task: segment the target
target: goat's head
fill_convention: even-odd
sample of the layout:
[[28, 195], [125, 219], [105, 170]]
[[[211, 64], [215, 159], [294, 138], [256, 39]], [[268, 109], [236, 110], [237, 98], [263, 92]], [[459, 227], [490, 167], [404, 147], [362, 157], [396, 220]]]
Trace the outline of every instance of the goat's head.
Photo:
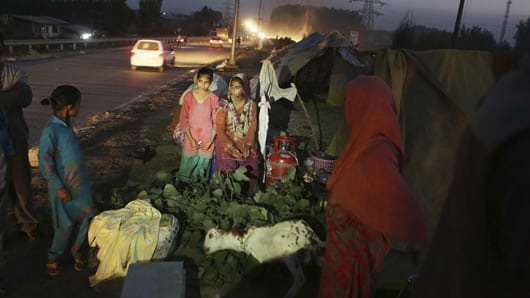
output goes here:
[[203, 248], [203, 249], [206, 254], [209, 254], [221, 249], [224, 249], [220, 246], [223, 240], [223, 236], [227, 233], [226, 232], [220, 229], [216, 228], [212, 228], [206, 233]]

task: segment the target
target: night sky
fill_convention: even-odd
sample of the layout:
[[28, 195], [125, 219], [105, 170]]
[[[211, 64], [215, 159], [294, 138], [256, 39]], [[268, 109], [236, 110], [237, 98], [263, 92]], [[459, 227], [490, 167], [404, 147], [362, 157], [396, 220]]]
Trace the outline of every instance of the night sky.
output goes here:
[[[416, 24], [452, 31], [454, 24], [460, 0], [381, 0], [388, 5], [374, 7], [384, 15], [374, 18], [375, 29], [394, 30], [407, 11], [411, 11]], [[498, 38], [505, 13], [507, 0], [466, 0], [462, 22], [467, 27], [477, 25], [490, 31]], [[266, 21], [272, 9], [278, 5], [287, 4], [306, 4], [319, 5], [343, 9], [360, 10], [363, 6], [362, 0], [357, 0], [351, 4], [348, 0], [308, 0], [304, 1], [298, 0], [262, 0], [263, 17]], [[206, 6], [224, 13], [227, 1], [223, 0], [196, 0], [192, 1], [174, 0], [164, 0], [162, 9], [168, 13], [177, 12], [187, 14], [197, 11]], [[507, 25], [506, 39], [510, 39], [513, 35], [520, 20], [526, 20], [530, 15], [530, 0], [513, 0], [510, 9], [510, 14]], [[251, 17], [257, 17], [259, 0], [240, 0], [240, 14], [242, 18]], [[138, 0], [126, 0], [132, 9], [138, 8]], [[234, 0], [227, 2], [233, 6]]]

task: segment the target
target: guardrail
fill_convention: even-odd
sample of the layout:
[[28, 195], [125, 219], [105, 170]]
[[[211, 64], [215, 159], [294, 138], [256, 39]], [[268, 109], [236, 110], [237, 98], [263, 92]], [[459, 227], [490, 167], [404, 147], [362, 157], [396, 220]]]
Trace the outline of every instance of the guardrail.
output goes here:
[[[32, 54], [36, 48], [42, 48], [49, 50], [52, 48], [56, 48], [62, 51], [67, 47], [73, 50], [80, 48], [78, 47], [87, 48], [92, 47], [121, 46], [132, 45], [139, 39], [156, 39], [164, 41], [171, 44], [176, 42], [176, 36], [171, 36], [169, 37], [145, 37], [123, 38], [99, 38], [83, 40], [84, 39], [52, 39], [30, 40], [5, 40], [4, 43], [8, 49], [9, 54], [13, 54], [16, 50], [25, 48], [29, 54]], [[208, 37], [188, 37], [188, 42], [195, 43], [208, 42]]]

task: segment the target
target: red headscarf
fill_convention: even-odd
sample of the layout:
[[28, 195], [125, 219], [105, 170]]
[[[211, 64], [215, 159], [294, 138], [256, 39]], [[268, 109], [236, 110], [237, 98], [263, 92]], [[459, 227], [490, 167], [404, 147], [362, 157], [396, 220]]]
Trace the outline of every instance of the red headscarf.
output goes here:
[[427, 235], [426, 223], [424, 213], [410, 191], [402, 175], [403, 150], [393, 95], [387, 84], [379, 78], [370, 76], [359, 76], [346, 86], [345, 115], [346, 121], [351, 131], [348, 143], [338, 159], [336, 166], [327, 184], [330, 194], [327, 204], [345, 209], [364, 223], [383, 233], [389, 238], [402, 241], [421, 242], [426, 241]]

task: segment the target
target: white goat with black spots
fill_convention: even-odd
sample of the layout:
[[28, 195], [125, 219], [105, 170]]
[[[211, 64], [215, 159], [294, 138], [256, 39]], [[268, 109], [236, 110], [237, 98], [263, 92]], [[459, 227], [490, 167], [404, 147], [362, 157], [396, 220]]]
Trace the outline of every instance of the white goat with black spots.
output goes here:
[[[323, 247], [323, 243], [310, 226], [304, 220], [293, 220], [281, 222], [273, 226], [257, 227], [251, 227], [241, 232], [227, 231], [215, 228], [210, 229], [205, 236], [204, 249], [207, 254], [224, 249], [230, 249], [246, 253], [251, 255], [261, 263], [276, 260], [280, 260], [284, 262], [293, 276], [293, 284], [284, 297], [294, 297], [302, 287], [306, 279], [301, 264], [309, 262], [311, 256], [316, 253], [317, 249]], [[303, 263], [300, 255], [303, 254]]]

